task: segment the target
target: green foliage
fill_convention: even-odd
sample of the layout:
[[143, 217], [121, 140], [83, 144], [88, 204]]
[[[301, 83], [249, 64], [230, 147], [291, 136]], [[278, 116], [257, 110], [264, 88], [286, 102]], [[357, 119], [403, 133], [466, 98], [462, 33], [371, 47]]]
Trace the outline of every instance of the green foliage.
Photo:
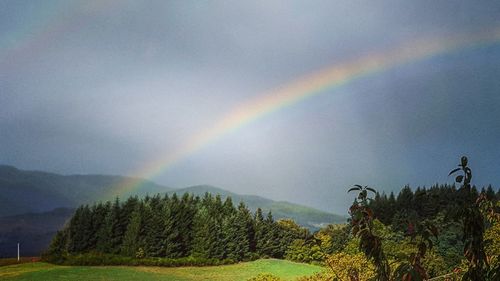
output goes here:
[[70, 225], [67, 232], [70, 239], [68, 239], [68, 251], [73, 251], [78, 252], [85, 251], [90, 248], [89, 242], [91, 234], [92, 229], [91, 224], [91, 214], [88, 206], [84, 205], [76, 210], [74, 215], [71, 220]]
[[145, 257], [145, 253], [142, 247], [139, 247], [137, 251], [136, 252], [135, 257], [138, 259], [143, 259]]
[[262, 223], [260, 227], [261, 227], [262, 236], [260, 241], [257, 244], [258, 253], [263, 257], [272, 257], [276, 258], [280, 256], [279, 231], [280, 230], [276, 223], [275, 223], [271, 212], [269, 212], [266, 218]]
[[308, 240], [310, 239], [310, 235], [308, 230], [297, 225], [293, 220], [289, 219], [279, 219], [276, 224], [277, 229], [276, 233], [278, 234], [276, 242], [277, 242], [276, 254], [281, 257], [285, 256], [287, 250], [292, 243], [297, 239]]
[[468, 161], [467, 157], [463, 156], [459, 165], [459, 167], [451, 171], [449, 175], [459, 172], [463, 173], [456, 176], [455, 182], [463, 184], [459, 191], [462, 195], [461, 200], [459, 203], [460, 210], [458, 214], [463, 224], [464, 255], [468, 262], [468, 269], [463, 278], [465, 280], [471, 280], [478, 281], [485, 280], [486, 273], [489, 269], [484, 248], [484, 242], [483, 237], [485, 229], [485, 223], [483, 215], [479, 207], [479, 201], [474, 200], [477, 196], [471, 186], [472, 172], [468, 165]]
[[[283, 258], [289, 246], [295, 239], [304, 239], [309, 235], [307, 230], [299, 226], [291, 220], [275, 221], [270, 213], [265, 220], [259, 210], [254, 216], [244, 203], [240, 203], [236, 209], [229, 197], [223, 203], [220, 196], [206, 194], [202, 199], [186, 193], [180, 198], [174, 193], [171, 197], [147, 196], [143, 199], [132, 197], [121, 203], [118, 198], [114, 202], [100, 203], [78, 208], [68, 224], [54, 239], [45, 256], [45, 260], [62, 263], [74, 256], [90, 253], [97, 253], [119, 255], [132, 259], [163, 258], [177, 259], [191, 256], [198, 259], [215, 259], [220, 260], [229, 259], [237, 261], [252, 260], [261, 256]], [[76, 259], [88, 264], [86, 260]]]
[[[464, 246], [463, 255], [466, 259], [465, 267], [467, 268], [462, 277], [463, 280], [497, 280], [500, 276], [500, 266], [497, 266], [498, 254], [495, 242], [500, 240], [496, 235], [496, 220], [500, 220], [496, 203], [498, 199], [490, 185], [479, 194], [475, 187], [471, 185], [472, 172], [468, 165], [468, 160], [464, 155], [457, 168], [451, 171], [450, 175], [460, 172], [455, 178], [456, 182], [462, 185], [458, 190], [453, 186], [434, 186], [429, 189], [417, 188], [414, 194], [408, 186], [402, 189], [395, 201], [392, 193], [389, 198], [384, 194], [380, 195], [370, 188], [357, 185], [348, 191], [358, 191], [358, 196], [350, 210], [352, 233], [357, 239], [351, 240], [343, 250], [349, 253], [355, 253], [352, 247], [354, 241], [359, 242], [360, 250], [377, 266], [377, 280], [425, 280], [431, 276], [442, 275], [451, 271], [461, 263], [462, 255], [459, 247]], [[391, 275], [383, 276], [379, 260], [389, 260], [394, 269]], [[386, 231], [378, 226], [374, 218], [378, 218], [385, 224], [394, 226], [394, 231]], [[375, 200], [368, 198], [368, 192], [375, 192]], [[404, 232], [404, 236], [396, 234]]]
[[350, 230], [350, 226], [346, 224], [339, 224], [335, 225], [327, 225], [326, 227], [322, 228], [316, 233], [314, 235], [316, 239], [320, 242], [320, 247], [322, 251], [326, 254], [332, 254], [342, 252], [346, 246], [349, 240]]
[[[348, 191], [358, 191], [358, 195], [350, 209], [352, 231], [353, 235], [359, 239], [359, 248], [369, 260], [373, 262], [376, 270], [375, 280], [424, 280], [428, 278], [428, 272], [425, 266], [425, 260], [427, 253], [431, 251], [434, 245], [438, 233], [438, 229], [430, 221], [410, 221], [408, 217], [406, 219], [408, 226], [404, 236], [400, 235], [399, 236], [374, 218], [375, 216], [370, 206], [376, 206], [381, 208], [380, 199], [375, 190], [365, 186], [357, 185]], [[398, 197], [403, 198], [403, 202], [409, 200], [412, 191], [405, 187]], [[377, 204], [369, 204], [368, 191], [375, 193], [379, 201]], [[389, 260], [394, 266], [393, 271], [389, 265]], [[385, 204], [393, 204], [386, 201]], [[352, 278], [357, 279], [357, 275]]]
[[351, 218], [352, 233], [360, 239], [359, 248], [366, 256], [370, 260], [374, 263], [376, 270], [376, 279], [382, 281], [388, 281], [390, 276], [390, 268], [382, 247], [382, 241], [380, 237], [374, 233], [373, 221], [374, 219], [373, 212], [368, 203], [369, 199], [368, 194], [369, 191], [375, 194], [375, 190], [367, 186], [363, 187], [359, 185], [354, 185], [356, 186], [348, 190], [350, 191], [357, 191], [358, 195], [351, 207], [349, 211]]
[[324, 272], [320, 272], [313, 275], [300, 277], [295, 280], [298, 281], [337, 281], [333, 279], [332, 280], [331, 273], [325, 272]]
[[166, 241], [165, 237], [164, 228], [164, 218], [162, 217], [163, 205], [160, 200], [159, 196], [154, 196], [149, 202], [142, 210], [143, 218], [144, 222], [142, 225], [144, 229], [144, 234], [141, 238], [137, 237], [136, 240], [140, 239], [144, 248], [145, 254], [148, 257], [157, 257], [164, 256], [165, 246]]
[[[60, 265], [81, 265], [88, 266], [111, 265], [118, 265], [139, 266], [137, 265], [150, 266], [175, 267], [182, 266], [208, 266], [230, 264], [234, 263], [234, 260], [228, 259], [221, 260], [217, 259], [198, 258], [192, 257], [174, 258], [176, 259], [168, 258], [153, 258], [127, 257], [120, 255], [107, 254], [93, 252], [89, 253], [72, 255], [68, 255]], [[140, 256], [140, 252], [141, 248], [138, 251], [138, 256]]]
[[416, 251], [410, 254], [407, 262], [402, 262], [395, 270], [394, 275], [397, 281], [398, 279], [406, 280], [411, 277], [411, 280], [423, 280], [429, 277], [426, 269], [423, 264], [423, 259], [425, 258], [428, 251], [432, 250], [434, 243], [431, 237], [437, 238], [438, 232], [437, 228], [431, 223], [427, 221], [422, 222], [414, 222], [409, 224], [407, 235], [411, 238], [411, 242], [415, 245]]
[[[139, 249], [142, 243], [141, 244], [140, 238], [142, 233], [143, 227], [143, 223], [142, 218], [144, 211], [143, 204], [138, 205], [131, 215], [131, 218], [126, 231], [124, 235], [123, 242], [121, 249], [121, 254], [128, 256], [135, 256]], [[144, 255], [144, 250], [141, 248], [142, 251]]]
[[197, 213], [194, 218], [193, 227], [193, 234], [192, 255], [196, 257], [200, 257], [207, 258], [213, 256], [212, 248], [215, 241], [216, 233], [212, 232], [213, 229], [214, 219], [210, 216], [206, 207], [202, 206]]
[[[62, 264], [105, 264], [142, 265], [211, 264], [217, 261], [242, 261], [265, 257], [285, 258], [295, 261], [330, 265], [333, 257], [341, 264], [361, 254], [373, 265], [373, 274], [376, 280], [420, 280], [450, 272], [462, 262], [463, 256], [461, 247], [470, 248], [475, 251], [475, 237], [481, 229], [473, 229], [481, 224], [484, 230], [481, 239], [485, 254], [481, 273], [470, 275], [473, 259], [467, 259], [465, 278], [476, 280], [474, 276], [482, 276], [484, 280], [494, 280], [500, 267], [497, 252], [499, 238], [498, 229], [498, 210], [497, 195], [490, 186], [480, 194], [470, 185], [471, 171], [467, 166], [460, 166], [459, 171], [463, 171], [464, 175], [455, 179], [470, 186], [456, 190], [454, 186], [436, 185], [428, 189], [418, 187], [414, 193], [408, 185], [396, 196], [377, 193], [374, 189], [357, 185], [349, 191], [359, 192], [350, 210], [350, 225], [329, 225], [312, 234], [289, 218], [275, 221], [270, 211], [265, 218], [260, 208], [253, 215], [244, 203], [235, 207], [230, 197], [223, 202], [220, 196], [213, 196], [207, 193], [201, 199], [189, 194], [160, 197], [159, 195], [142, 199], [132, 197], [122, 203], [118, 200], [78, 208], [67, 226], [56, 235], [44, 258], [49, 261]], [[331, 280], [332, 274], [322, 273], [309, 280]], [[361, 278], [364, 273], [358, 270], [349, 273], [350, 278]], [[477, 217], [476, 222], [466, 218], [470, 213]], [[369, 197], [370, 193], [374, 194], [374, 200]]]
[[334, 280], [368, 280], [374, 278], [379, 278], [374, 267], [370, 262], [364, 255], [360, 254], [355, 254], [337, 253], [328, 257], [325, 261], [330, 273]]
[[323, 262], [325, 258], [325, 254], [317, 243], [311, 243], [313, 240], [306, 241], [301, 239], [298, 239], [293, 241], [291, 245], [287, 249], [285, 258], [289, 260], [300, 262], [311, 263], [318, 263], [318, 264]]
[[[119, 252], [122, 241], [123, 236], [126, 230], [122, 224], [120, 224], [121, 208], [120, 199], [116, 198], [105, 218], [105, 222], [102, 229], [102, 235], [99, 239], [101, 243], [102, 251], [105, 252], [115, 254]], [[92, 249], [85, 249], [85, 251], [81, 251], [69, 249], [69, 252], [84, 252]], [[70, 241], [74, 238], [70, 237]]]
[[488, 259], [491, 265], [496, 265], [500, 264], [500, 259], [499, 255], [500, 251], [500, 220], [493, 222], [490, 228], [486, 230], [484, 237], [485, 238], [486, 252]]
[[63, 262], [65, 256], [67, 256], [68, 240], [67, 228], [66, 230], [62, 230], [57, 232], [47, 250], [42, 256], [44, 260], [56, 263], [60, 263]]
[[227, 254], [228, 258], [239, 260], [244, 260], [249, 250], [249, 242], [245, 230], [245, 224], [238, 215], [232, 215], [224, 224], [223, 229], [226, 239], [225, 238], [226, 244]]
[[169, 195], [175, 193], [180, 195], [186, 192], [202, 198], [206, 192], [213, 194], [213, 196], [219, 193], [223, 202], [229, 198], [237, 205], [240, 201], [245, 202], [248, 208], [255, 214], [259, 207], [264, 216], [271, 210], [274, 218], [290, 218], [299, 224], [312, 230], [317, 230], [319, 225], [331, 223], [345, 223], [347, 219], [343, 216], [337, 215], [318, 210], [313, 208], [304, 206], [282, 201], [275, 201], [252, 195], [241, 195], [224, 190], [216, 187], [205, 185], [198, 186], [193, 186], [169, 192]]
[[262, 211], [259, 207], [257, 209], [254, 216], [255, 239], [256, 243], [255, 244], [255, 250], [258, 255], [263, 256], [264, 254], [263, 250], [265, 241], [264, 238], [266, 229]]

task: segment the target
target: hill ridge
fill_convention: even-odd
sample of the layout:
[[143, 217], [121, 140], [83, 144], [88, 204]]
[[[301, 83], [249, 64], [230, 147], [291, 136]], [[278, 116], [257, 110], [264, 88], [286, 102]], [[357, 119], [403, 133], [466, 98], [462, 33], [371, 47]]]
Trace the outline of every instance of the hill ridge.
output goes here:
[[172, 193], [182, 194], [186, 192], [202, 197], [206, 191], [214, 195], [219, 194], [223, 200], [227, 197], [230, 196], [235, 204], [241, 201], [243, 201], [253, 213], [257, 208], [261, 208], [265, 212], [271, 211], [274, 217], [278, 219], [283, 218], [290, 218], [294, 220], [299, 224], [313, 230], [317, 229], [322, 226], [331, 223], [343, 223], [346, 221], [346, 217], [317, 209], [316, 208], [300, 204], [293, 203], [286, 201], [277, 201], [257, 195], [247, 195], [235, 193], [212, 185], [196, 185], [178, 189], [167, 192], [167, 194], [174, 194]]
[[143, 182], [143, 188], [118, 196], [123, 200], [130, 196], [135, 195], [141, 196], [166, 193], [170, 194], [174, 193], [181, 194], [186, 192], [201, 196], [207, 191], [213, 195], [220, 194], [224, 199], [230, 196], [236, 204], [242, 200], [254, 212], [259, 206], [264, 212], [271, 211], [275, 218], [292, 218], [298, 223], [308, 228], [315, 229], [324, 224], [345, 222], [346, 218], [342, 216], [316, 209], [312, 207], [285, 201], [277, 201], [259, 195], [249, 194], [240, 194], [209, 184], [200, 184], [176, 189], [158, 184], [152, 181], [118, 175], [90, 174], [82, 174], [62, 175], [49, 172], [24, 170], [8, 165], [0, 165], [0, 217], [4, 216], [29, 213], [47, 212], [59, 207], [74, 208], [82, 204], [90, 204], [94, 202], [112, 200], [117, 195], [112, 195], [113, 188], [125, 181]]
[[[74, 209], [80, 205], [101, 201], [113, 200], [115, 198], [104, 198], [99, 195], [103, 193], [86, 195], [81, 191], [74, 194], [79, 188], [88, 189], [87, 191], [97, 190], [102, 192], [103, 186], [99, 187], [99, 183], [103, 184], [103, 179], [115, 180], [124, 178], [115, 176], [73, 175], [66, 176], [40, 171], [25, 171], [12, 166], [0, 165], [0, 256], [12, 256], [11, 246], [21, 241], [25, 248], [24, 252], [37, 255], [47, 246], [55, 232], [63, 226], [73, 213]], [[258, 206], [265, 212], [271, 211], [275, 219], [286, 218], [292, 218], [299, 224], [312, 230], [318, 229], [321, 225], [329, 223], [342, 223], [346, 221], [345, 217], [314, 209], [314, 208], [284, 201], [277, 201], [257, 195], [243, 195], [208, 184], [191, 186], [175, 189], [162, 186], [150, 181], [150, 189], [143, 190], [142, 196], [149, 194], [178, 194], [191, 193], [201, 197], [205, 192], [209, 192], [213, 195], [220, 194], [223, 199], [230, 195], [235, 205], [241, 200], [254, 212]], [[68, 189], [74, 197], [68, 198]], [[128, 195], [124, 195], [119, 198], [124, 201]], [[158, 187], [162, 190], [154, 190]]]

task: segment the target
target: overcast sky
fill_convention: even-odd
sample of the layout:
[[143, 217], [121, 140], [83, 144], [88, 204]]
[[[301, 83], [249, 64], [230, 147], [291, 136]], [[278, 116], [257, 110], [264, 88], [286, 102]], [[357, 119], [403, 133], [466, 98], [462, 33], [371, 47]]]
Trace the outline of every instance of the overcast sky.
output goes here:
[[[0, 3], [0, 163], [19, 167], [68, 174], [133, 174], [162, 154], [174, 153], [182, 144], [235, 108], [269, 91], [324, 68], [421, 39], [438, 38], [498, 29], [500, 25], [500, 1], [269, 1], [4, 1]], [[151, 180], [171, 187], [210, 184], [238, 193], [253, 194], [310, 205], [343, 214], [353, 197], [345, 191], [354, 184], [369, 185], [386, 192], [399, 190], [405, 183], [414, 186], [453, 181], [446, 175], [458, 162], [461, 155], [469, 155], [476, 185], [500, 185], [500, 42], [436, 56], [370, 75], [269, 114], [228, 134], [184, 158]]]

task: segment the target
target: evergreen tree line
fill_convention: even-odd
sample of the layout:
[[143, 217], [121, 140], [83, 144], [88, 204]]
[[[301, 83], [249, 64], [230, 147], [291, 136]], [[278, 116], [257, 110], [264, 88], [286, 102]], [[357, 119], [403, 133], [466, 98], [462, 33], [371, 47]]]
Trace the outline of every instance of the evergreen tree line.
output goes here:
[[[470, 187], [471, 192], [465, 192], [454, 185], [444, 184], [441, 185], [437, 184], [429, 188], [419, 187], [413, 190], [407, 185], [396, 196], [391, 192], [389, 195], [376, 193], [375, 197], [369, 202], [369, 206], [373, 211], [374, 217], [387, 226], [390, 226], [393, 231], [405, 234], [412, 231], [412, 228], [417, 224], [425, 221], [435, 225], [438, 229], [439, 233], [435, 246], [436, 253], [443, 258], [443, 263], [450, 269], [457, 266], [463, 258], [464, 245], [463, 236], [463, 232], [464, 224], [459, 220], [459, 215], [463, 210], [463, 206], [476, 201], [481, 193], [495, 206], [500, 198], [500, 191], [495, 192], [491, 185], [481, 189], [480, 193], [475, 186]], [[496, 212], [500, 212], [497, 208]]]
[[86, 205], [79, 207], [67, 225], [56, 234], [46, 254], [53, 260], [84, 253], [95, 253], [110, 254], [138, 258], [162, 257], [173, 259], [187, 257], [222, 260], [227, 259], [235, 261], [247, 260], [263, 257], [283, 258], [289, 245], [296, 239], [304, 239], [310, 234], [307, 230], [300, 227], [290, 220], [274, 220], [270, 211], [265, 218], [260, 208], [253, 215], [242, 201], [236, 208], [229, 196], [223, 203], [220, 196], [207, 193], [201, 198], [187, 193], [179, 198], [175, 193], [171, 197], [158, 195], [141, 199], [137, 197], [130, 197], [123, 203], [117, 198], [114, 202], [98, 203], [90, 206]]
[[[374, 213], [376, 218], [386, 225], [392, 225], [394, 229], [405, 231], [409, 222], [421, 221], [427, 219], [433, 219], [439, 214], [451, 217], [457, 212], [461, 205], [460, 202], [469, 201], [475, 201], [480, 194], [474, 185], [471, 190], [472, 198], [467, 198], [471, 195], [460, 191], [453, 185], [445, 184], [441, 185], [437, 184], [429, 188], [423, 187], [417, 187], [414, 192], [409, 186], [405, 186], [396, 196], [391, 192], [388, 197], [385, 193], [376, 193], [375, 198], [368, 204]], [[500, 189], [496, 193], [491, 185], [486, 188], [481, 188], [488, 200], [495, 202], [500, 200]]]

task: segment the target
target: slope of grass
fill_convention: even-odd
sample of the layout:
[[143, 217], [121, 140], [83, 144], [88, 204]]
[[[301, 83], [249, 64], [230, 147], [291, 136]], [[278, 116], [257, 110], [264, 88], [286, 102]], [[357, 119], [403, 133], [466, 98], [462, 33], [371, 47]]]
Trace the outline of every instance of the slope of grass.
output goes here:
[[318, 266], [297, 263], [281, 260], [268, 259], [231, 265], [207, 267], [181, 267], [177, 268], [147, 267], [106, 266], [98, 267], [70, 266], [58, 266], [40, 262], [35, 263], [7, 266], [0, 268], [0, 280], [51, 280], [55, 281], [72, 280], [122, 280], [126, 281], [141, 280], [165, 280], [188, 281], [214, 280], [215, 281], [243, 281], [262, 273], [270, 273], [286, 280], [292, 280], [298, 277], [313, 274], [322, 270], [322, 268]]

